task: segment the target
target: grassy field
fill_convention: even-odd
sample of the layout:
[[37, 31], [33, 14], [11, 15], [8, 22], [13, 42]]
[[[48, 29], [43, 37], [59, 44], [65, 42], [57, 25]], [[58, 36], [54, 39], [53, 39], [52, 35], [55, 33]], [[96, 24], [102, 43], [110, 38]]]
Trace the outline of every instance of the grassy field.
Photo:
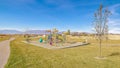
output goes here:
[[10, 37], [11, 36], [0, 36], [0, 41], [8, 40]]
[[24, 39], [21, 38], [19, 38], [17, 39], [13, 41], [12, 41], [10, 46], [11, 48], [11, 52], [10, 57], [7, 64], [6, 64], [5, 68], [120, 68], [120, 46], [113, 46], [115, 47], [109, 46], [104, 46], [102, 47], [103, 51], [103, 55], [108, 59], [103, 60], [99, 60], [94, 58], [94, 57], [98, 56], [98, 48], [97, 44], [91, 44], [89, 45], [76, 47], [63, 49], [53, 50], [46, 49], [32, 45], [27, 44], [20, 42]]

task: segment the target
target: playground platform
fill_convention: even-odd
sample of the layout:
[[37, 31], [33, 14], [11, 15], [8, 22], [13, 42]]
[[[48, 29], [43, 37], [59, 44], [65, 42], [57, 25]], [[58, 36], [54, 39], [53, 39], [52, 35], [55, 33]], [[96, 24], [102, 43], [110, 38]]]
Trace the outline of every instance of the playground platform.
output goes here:
[[59, 49], [70, 48], [74, 47], [81, 46], [89, 44], [89, 43], [78, 42], [74, 43], [70, 44], [72, 43], [60, 43], [55, 46], [51, 45], [47, 43], [41, 43], [38, 41], [29, 41], [31, 42], [21, 41], [25, 43], [30, 44], [41, 47], [49, 49]]

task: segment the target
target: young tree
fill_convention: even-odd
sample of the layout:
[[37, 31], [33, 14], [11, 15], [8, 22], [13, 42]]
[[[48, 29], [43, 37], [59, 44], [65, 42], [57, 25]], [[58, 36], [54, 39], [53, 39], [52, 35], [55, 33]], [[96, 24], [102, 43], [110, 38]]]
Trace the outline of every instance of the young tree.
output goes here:
[[105, 37], [108, 33], [108, 18], [111, 13], [110, 12], [107, 8], [105, 9], [104, 10], [102, 5], [100, 5], [99, 9], [97, 11], [94, 15], [95, 16], [94, 25], [94, 29], [96, 33], [97, 38], [99, 42], [99, 57], [102, 57], [102, 48], [101, 43], [102, 45], [102, 39], [105, 38]]

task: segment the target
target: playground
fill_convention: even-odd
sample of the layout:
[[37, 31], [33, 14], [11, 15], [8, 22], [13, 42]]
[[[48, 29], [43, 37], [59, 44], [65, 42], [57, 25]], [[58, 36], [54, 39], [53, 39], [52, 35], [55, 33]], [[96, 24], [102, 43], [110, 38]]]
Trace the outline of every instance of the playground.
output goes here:
[[88, 43], [84, 43], [80, 42], [74, 43], [58, 43], [57, 46], [53, 46], [48, 43], [40, 43], [37, 41], [32, 41], [28, 43], [29, 42], [23, 41], [25, 43], [31, 44], [37, 46], [38, 46], [49, 49], [59, 49], [68, 48], [80, 46], [90, 44]]
[[[30, 36], [27, 37], [25, 41], [22, 42], [30, 44], [37, 46], [38, 46], [49, 49], [58, 49], [67, 48], [79, 46], [85, 45], [90, 43], [87, 43], [87, 40], [84, 40], [84, 42], [78, 42], [77, 40], [77, 42], [71, 39], [70, 40], [70, 36], [64, 33], [59, 34], [57, 29], [52, 29], [54, 30], [47, 30], [47, 32], [51, 33], [49, 34], [40, 36], [37, 40], [34, 40], [34, 41], [29, 38], [28, 37]], [[68, 41], [69, 39], [69, 43]]]

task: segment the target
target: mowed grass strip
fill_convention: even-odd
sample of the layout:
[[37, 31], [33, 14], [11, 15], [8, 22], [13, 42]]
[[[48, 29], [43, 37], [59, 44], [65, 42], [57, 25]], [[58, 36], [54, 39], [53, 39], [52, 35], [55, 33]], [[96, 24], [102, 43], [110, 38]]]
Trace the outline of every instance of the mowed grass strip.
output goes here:
[[105, 46], [102, 47], [103, 51], [103, 55], [108, 59], [103, 60], [99, 60], [94, 58], [94, 57], [98, 56], [99, 50], [98, 52], [98, 47], [100, 47], [96, 44], [97, 45], [93, 44], [95, 45], [89, 45], [77, 47], [62, 49], [55, 50], [51, 50], [39, 47], [33, 45], [27, 44], [21, 42], [22, 39], [17, 39], [13, 41], [12, 41], [10, 46], [11, 48], [11, 52], [8, 62], [5, 67], [6, 68], [120, 68], [120, 47], [118, 46], [115, 47]]

